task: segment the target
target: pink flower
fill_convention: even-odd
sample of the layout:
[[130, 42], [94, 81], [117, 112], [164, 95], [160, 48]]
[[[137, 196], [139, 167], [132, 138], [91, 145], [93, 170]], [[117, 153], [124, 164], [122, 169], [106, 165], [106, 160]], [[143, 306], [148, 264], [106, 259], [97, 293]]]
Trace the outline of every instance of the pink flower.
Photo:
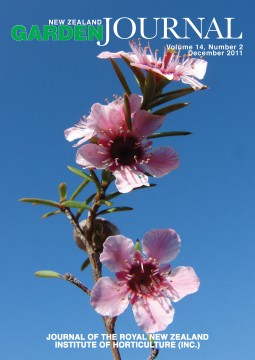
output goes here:
[[126, 122], [124, 112], [124, 102], [121, 97], [107, 105], [102, 105], [97, 103], [92, 106], [91, 113], [88, 118], [88, 127], [94, 131], [97, 137], [97, 143], [92, 143], [84, 145], [78, 149], [76, 157], [76, 162], [85, 168], [109, 169], [113, 173], [116, 179], [115, 183], [119, 191], [123, 193], [131, 191], [134, 188], [142, 186], [149, 186], [148, 177], [144, 174], [147, 172], [155, 177], [160, 177], [168, 173], [178, 167], [179, 163], [176, 152], [170, 147], [158, 147], [151, 153], [152, 142], [146, 138], [160, 127], [164, 120], [163, 116], [154, 115], [144, 110], [140, 110], [142, 100], [140, 96], [133, 94], [129, 98], [131, 113], [132, 118], [133, 116], [132, 130], [129, 129]]
[[99, 58], [119, 58], [122, 56], [126, 57], [130, 62], [132, 66], [147, 70], [151, 70], [157, 74], [163, 76], [169, 80], [179, 81], [180, 79], [183, 83], [191, 85], [195, 91], [202, 88], [204, 86], [194, 78], [202, 80], [205, 74], [207, 66], [207, 62], [202, 59], [191, 58], [191, 56], [180, 56], [180, 49], [177, 54], [172, 50], [167, 50], [165, 47], [163, 58], [159, 57], [156, 50], [154, 54], [149, 45], [143, 48], [140, 43], [137, 45], [134, 41], [129, 44], [133, 52], [128, 52], [120, 51], [116, 53], [107, 52], [103, 52], [98, 55]]
[[171, 266], [167, 263], [173, 260], [178, 255], [180, 248], [180, 239], [177, 233], [171, 229], [160, 229], [147, 232], [142, 241], [142, 249], [147, 258], [143, 257], [140, 251], [135, 250], [134, 243], [129, 239], [121, 235], [109, 236], [104, 243], [104, 249], [100, 257], [100, 261], [110, 270], [116, 273], [116, 280], [109, 277], [103, 277], [99, 279], [92, 290], [91, 297], [91, 304], [100, 315], [114, 317], [120, 315], [127, 307], [129, 303], [132, 305], [133, 314], [138, 325], [147, 333], [151, 333], [164, 330], [173, 320], [174, 312], [171, 301], [175, 302], [187, 295], [195, 292], [198, 290], [200, 282], [193, 269], [194, 268], [181, 266], [169, 271]]
[[76, 143], [78, 144], [72, 145], [75, 147], [80, 145], [88, 140], [95, 135], [95, 131], [88, 126], [88, 120], [84, 115], [75, 126], [67, 129], [64, 132], [64, 133], [66, 140], [71, 141], [82, 138]]

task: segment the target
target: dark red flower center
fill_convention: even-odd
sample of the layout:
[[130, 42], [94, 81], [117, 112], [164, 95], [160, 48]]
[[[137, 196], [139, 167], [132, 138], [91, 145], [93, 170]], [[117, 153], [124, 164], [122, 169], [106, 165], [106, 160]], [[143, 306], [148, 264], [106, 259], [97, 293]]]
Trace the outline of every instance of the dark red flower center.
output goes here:
[[136, 265], [133, 265], [129, 272], [129, 276], [132, 277], [128, 282], [131, 289], [134, 291], [145, 295], [153, 292], [158, 287], [162, 280], [161, 276], [158, 272], [158, 267], [150, 262], [140, 263]]
[[115, 138], [111, 144], [110, 151], [111, 158], [115, 160], [115, 162], [121, 165], [131, 165], [140, 160], [142, 157], [144, 153], [141, 144], [136, 138], [128, 136], [124, 137], [125, 136], [120, 136]]

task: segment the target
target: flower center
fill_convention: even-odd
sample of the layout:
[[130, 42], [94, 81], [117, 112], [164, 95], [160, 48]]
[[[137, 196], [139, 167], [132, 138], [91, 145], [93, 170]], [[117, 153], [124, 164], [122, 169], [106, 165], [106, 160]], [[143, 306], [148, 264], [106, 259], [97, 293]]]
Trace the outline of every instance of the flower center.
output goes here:
[[158, 274], [158, 267], [150, 262], [143, 262], [145, 263], [140, 263], [132, 266], [132, 267], [129, 273], [129, 277], [132, 278], [127, 282], [129, 283], [129, 287], [134, 291], [143, 295], [147, 295], [152, 294], [156, 289], [156, 292], [159, 287], [161, 283], [162, 279], [160, 274]]
[[113, 141], [110, 148], [110, 153], [111, 157], [115, 160], [115, 162], [121, 165], [131, 165], [133, 164], [142, 158], [143, 154], [143, 150], [139, 141], [136, 139], [132, 137], [123, 137], [119, 136], [121, 137], [116, 137]]

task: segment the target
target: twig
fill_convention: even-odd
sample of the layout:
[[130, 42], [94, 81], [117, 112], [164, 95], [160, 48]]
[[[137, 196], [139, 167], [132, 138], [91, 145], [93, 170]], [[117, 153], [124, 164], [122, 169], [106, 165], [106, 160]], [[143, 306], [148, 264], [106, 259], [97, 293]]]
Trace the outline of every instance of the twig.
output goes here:
[[157, 357], [159, 353], [159, 349], [153, 348], [152, 348], [151, 352], [147, 360], [153, 360], [157, 358], [155, 357]]
[[65, 273], [63, 276], [64, 279], [70, 282], [75, 285], [81, 289], [88, 295], [92, 294], [91, 293], [91, 291], [79, 280], [73, 275], [70, 273]]
[[[86, 220], [86, 226], [84, 230], [80, 227], [78, 219], [74, 215], [69, 208], [63, 208], [62, 212], [63, 211], [70, 222], [74, 228], [78, 236], [80, 237], [86, 248], [93, 274], [94, 282], [96, 283], [98, 279], [102, 276], [101, 265], [99, 258], [100, 254], [95, 250], [93, 246], [92, 239], [94, 224], [97, 214], [97, 212], [101, 205], [100, 200], [105, 200], [105, 194], [106, 190], [110, 183], [110, 180], [104, 184], [100, 183], [96, 175], [92, 169], [91, 174], [96, 185], [98, 191], [95, 196], [91, 209]], [[107, 333], [113, 335], [111, 334], [115, 334], [114, 328], [116, 320], [116, 317], [112, 318], [111, 317], [103, 316], [103, 319]], [[68, 273], [63, 276], [67, 277], [66, 280], [70, 281], [80, 288], [88, 294], [90, 294], [90, 290], [85, 287], [82, 283], [71, 274]], [[119, 350], [116, 344], [115, 340], [110, 340], [110, 342], [113, 358], [115, 360], [121, 360]]]

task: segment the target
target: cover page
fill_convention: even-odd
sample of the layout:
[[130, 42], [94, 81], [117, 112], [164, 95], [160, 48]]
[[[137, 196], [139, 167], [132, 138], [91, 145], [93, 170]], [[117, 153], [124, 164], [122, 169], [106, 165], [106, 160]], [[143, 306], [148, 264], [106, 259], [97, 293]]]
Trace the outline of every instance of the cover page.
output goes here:
[[254, 70], [254, 4], [247, 1], [125, 1], [30, 1], [9, 0], [1, 3], [0, 41], [1, 53], [1, 273], [2, 281], [0, 358], [7, 360], [149, 359], [176, 360], [254, 359], [254, 197]]

